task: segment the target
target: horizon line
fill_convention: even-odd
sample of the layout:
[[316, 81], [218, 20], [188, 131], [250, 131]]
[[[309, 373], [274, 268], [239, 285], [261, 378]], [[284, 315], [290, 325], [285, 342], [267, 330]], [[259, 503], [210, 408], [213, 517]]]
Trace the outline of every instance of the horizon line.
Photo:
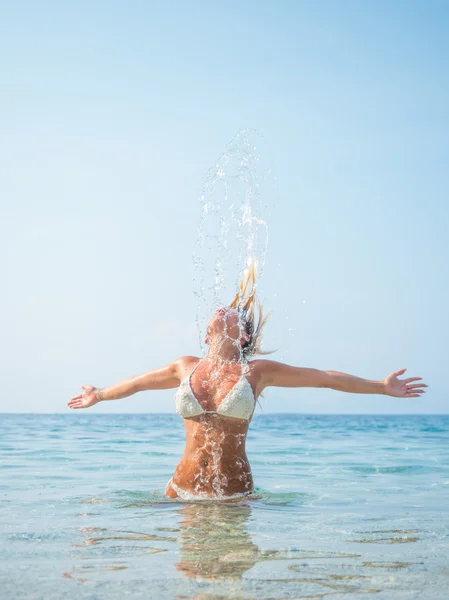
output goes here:
[[[271, 415], [290, 415], [313, 416], [449, 416], [449, 413], [312, 413], [290, 412], [270, 412], [268, 413], [259, 413], [253, 416], [253, 418]], [[112, 415], [152, 415], [179, 416], [172, 412], [167, 413], [163, 412], [95, 412], [91, 412], [87, 414], [98, 415], [103, 415], [107, 416]], [[76, 414], [73, 410], [66, 412], [0, 412], [0, 415], [71, 415]]]

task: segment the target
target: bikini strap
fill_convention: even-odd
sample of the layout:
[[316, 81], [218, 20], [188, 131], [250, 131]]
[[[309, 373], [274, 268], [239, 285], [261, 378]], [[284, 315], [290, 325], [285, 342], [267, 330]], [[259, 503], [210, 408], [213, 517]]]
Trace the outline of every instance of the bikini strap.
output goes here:
[[191, 379], [191, 377], [198, 367], [203, 360], [204, 359], [200, 359], [197, 364], [194, 368], [188, 375], [189, 382]]

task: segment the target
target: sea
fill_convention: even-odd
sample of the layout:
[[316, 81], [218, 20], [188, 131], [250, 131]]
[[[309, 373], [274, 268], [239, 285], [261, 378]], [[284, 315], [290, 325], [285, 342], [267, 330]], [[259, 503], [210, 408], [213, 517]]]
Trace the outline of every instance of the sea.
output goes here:
[[449, 598], [449, 416], [404, 416], [257, 414], [252, 421], [247, 441], [247, 452], [260, 498], [227, 503], [201, 501], [184, 502], [165, 499], [163, 491], [184, 449], [183, 420], [172, 414], [103, 414], [75, 411], [65, 414], [0, 414], [0, 600], [96, 600], [129, 598], [219, 600], [231, 599], [272, 600], [314, 598], [351, 599], [436, 600]]

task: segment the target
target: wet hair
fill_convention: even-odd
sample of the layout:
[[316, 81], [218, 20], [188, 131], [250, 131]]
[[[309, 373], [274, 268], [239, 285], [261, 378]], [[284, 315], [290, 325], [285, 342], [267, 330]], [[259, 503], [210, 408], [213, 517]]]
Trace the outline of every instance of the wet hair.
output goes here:
[[268, 314], [264, 316], [262, 306], [257, 297], [256, 290], [256, 282], [257, 278], [256, 271], [256, 264], [253, 262], [245, 271], [237, 293], [229, 307], [238, 309], [240, 327], [249, 335], [249, 340], [244, 342], [242, 349], [243, 358], [248, 359], [253, 356], [260, 354], [269, 354], [261, 349], [262, 336], [262, 331], [270, 315]]

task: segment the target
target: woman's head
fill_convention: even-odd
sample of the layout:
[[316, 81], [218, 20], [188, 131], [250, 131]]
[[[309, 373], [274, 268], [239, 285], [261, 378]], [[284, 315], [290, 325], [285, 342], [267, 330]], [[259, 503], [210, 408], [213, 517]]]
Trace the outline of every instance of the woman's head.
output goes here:
[[228, 306], [221, 307], [210, 320], [207, 328], [206, 343], [210, 343], [214, 340], [221, 342], [230, 341], [239, 349], [242, 358], [247, 359], [257, 354], [263, 354], [261, 348], [262, 330], [270, 315], [264, 317], [261, 305], [256, 296], [256, 272], [255, 265], [251, 264], [246, 270], [238, 291], [232, 303]]

